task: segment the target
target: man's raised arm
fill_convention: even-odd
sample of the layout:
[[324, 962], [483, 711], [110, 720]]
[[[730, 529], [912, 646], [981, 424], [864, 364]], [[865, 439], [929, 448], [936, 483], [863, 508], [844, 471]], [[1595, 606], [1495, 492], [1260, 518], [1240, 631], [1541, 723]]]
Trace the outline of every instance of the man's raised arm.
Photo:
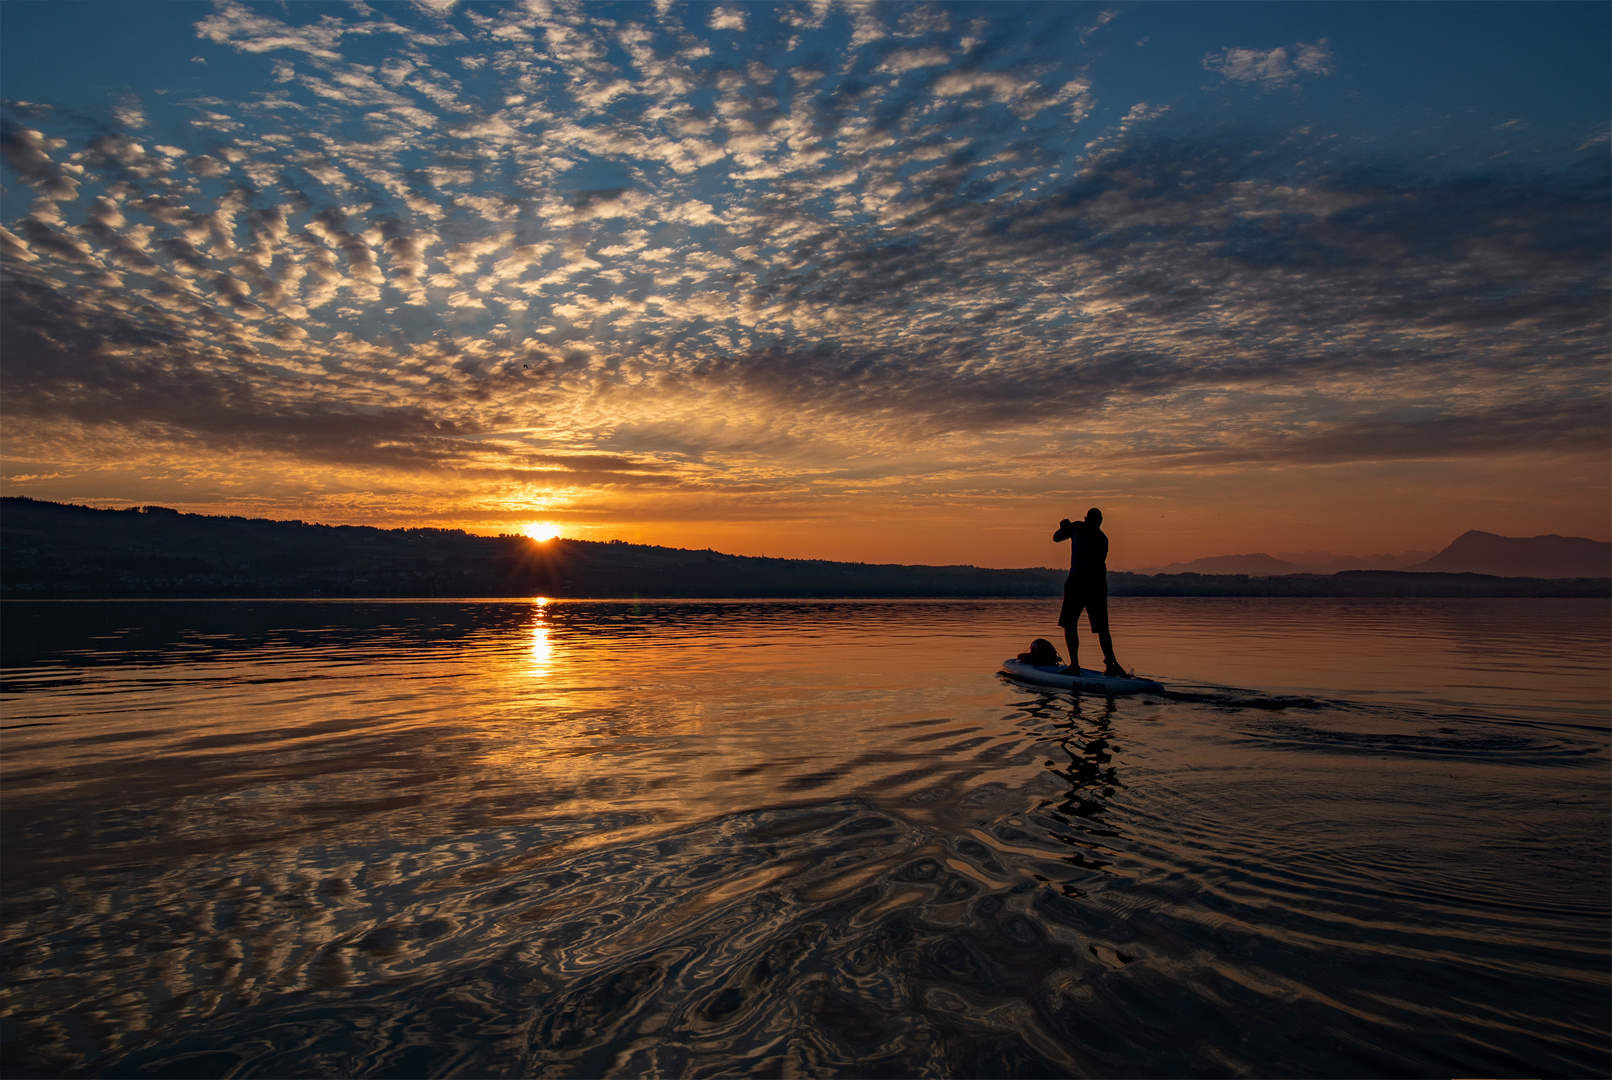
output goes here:
[[1053, 538], [1054, 542], [1060, 542], [1074, 535], [1074, 524], [1068, 519], [1061, 519], [1059, 528], [1055, 533]]

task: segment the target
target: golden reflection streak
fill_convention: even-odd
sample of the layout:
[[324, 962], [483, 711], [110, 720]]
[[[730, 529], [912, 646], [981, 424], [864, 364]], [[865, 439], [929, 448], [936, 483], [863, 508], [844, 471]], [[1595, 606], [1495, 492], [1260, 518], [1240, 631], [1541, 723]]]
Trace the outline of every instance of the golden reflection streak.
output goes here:
[[541, 679], [550, 673], [553, 661], [553, 646], [550, 639], [550, 629], [547, 622], [546, 611], [549, 600], [545, 597], [538, 597], [533, 600], [533, 616], [530, 649], [531, 663], [530, 674]]

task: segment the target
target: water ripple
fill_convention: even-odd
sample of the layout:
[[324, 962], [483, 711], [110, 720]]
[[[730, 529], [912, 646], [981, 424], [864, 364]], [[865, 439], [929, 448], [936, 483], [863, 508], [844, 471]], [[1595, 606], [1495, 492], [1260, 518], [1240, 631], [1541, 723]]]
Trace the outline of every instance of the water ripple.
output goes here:
[[[6, 656], [4, 1064], [11, 1075], [155, 1076], [1094, 1075], [1581, 1075], [1606, 1071], [1611, 910], [1604, 783], [1608, 744], [1574, 690], [1548, 702], [1460, 692], [1464, 673], [1396, 699], [1288, 682], [1266, 693], [1183, 679], [1177, 693], [1128, 700], [1036, 693], [998, 682], [994, 666], [1040, 609], [1018, 601], [925, 605], [371, 605], [344, 624], [338, 606], [254, 607], [224, 628], [226, 609], [164, 608], [144, 627], [114, 606], [115, 630], [84, 643], [84, 613]], [[1330, 658], [1353, 607], [1314, 640], [1292, 621], [1282, 665]], [[1457, 636], [1469, 622], [1397, 608], [1398, 628]], [[1133, 639], [1147, 641], [1146, 611], [1175, 620], [1176, 607], [1131, 608]], [[1593, 645], [1598, 615], [1575, 630], [1558, 604], [1546, 616]], [[1196, 607], [1200, 624], [1233, 617]]]

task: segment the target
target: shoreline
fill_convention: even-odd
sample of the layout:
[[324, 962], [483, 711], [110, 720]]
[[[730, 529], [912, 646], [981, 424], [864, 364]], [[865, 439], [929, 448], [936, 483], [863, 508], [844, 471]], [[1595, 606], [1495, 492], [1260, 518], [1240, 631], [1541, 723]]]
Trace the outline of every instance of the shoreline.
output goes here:
[[[618, 603], [657, 601], [800, 601], [887, 600], [924, 601], [1057, 598], [1062, 589], [1028, 591], [878, 592], [606, 592], [458, 593], [324, 592], [316, 588], [297, 591], [223, 593], [185, 590], [182, 586], [163, 591], [125, 591], [112, 594], [87, 594], [83, 590], [31, 588], [0, 582], [0, 602], [71, 602], [94, 603], [164, 601], [223, 602], [398, 602], [443, 601], [518, 603], [537, 600]], [[1240, 575], [1189, 575], [1201, 580], [1193, 582], [1160, 581], [1137, 575], [1122, 575], [1130, 581], [1110, 581], [1109, 596], [1174, 598], [1411, 599], [1612, 599], [1612, 579], [1503, 578], [1469, 574], [1414, 574], [1414, 579], [1339, 583], [1306, 575], [1289, 576], [1306, 580], [1288, 581], [1281, 578], [1246, 578]]]

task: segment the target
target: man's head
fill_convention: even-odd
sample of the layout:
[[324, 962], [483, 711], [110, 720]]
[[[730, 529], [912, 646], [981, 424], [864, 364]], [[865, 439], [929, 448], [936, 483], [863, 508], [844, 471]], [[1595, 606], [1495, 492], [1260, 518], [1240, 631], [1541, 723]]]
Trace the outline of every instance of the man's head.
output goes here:
[[1103, 517], [1102, 512], [1097, 508], [1093, 507], [1088, 510], [1085, 516], [1085, 520], [1092, 525], [1100, 525]]

